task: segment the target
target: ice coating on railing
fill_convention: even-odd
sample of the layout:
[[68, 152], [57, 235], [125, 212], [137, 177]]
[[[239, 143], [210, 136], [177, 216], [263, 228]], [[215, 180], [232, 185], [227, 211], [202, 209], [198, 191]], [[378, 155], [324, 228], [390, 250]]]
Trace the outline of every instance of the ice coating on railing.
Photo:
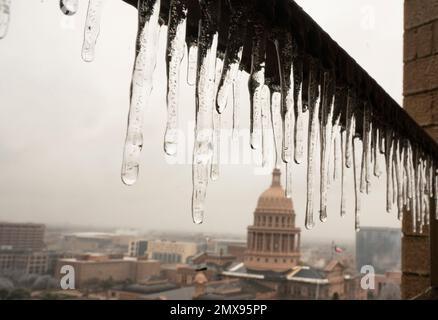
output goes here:
[[11, 4], [11, 0], [0, 0], [0, 39], [4, 38], [7, 34], [9, 25], [10, 17]]
[[96, 43], [100, 33], [100, 26], [102, 11], [106, 0], [89, 0], [89, 2], [86, 20], [84, 34], [84, 38], [82, 50], [82, 57], [84, 61], [89, 62], [93, 61], [95, 57], [95, 51]]
[[139, 24], [136, 47], [136, 55], [131, 86], [131, 98], [128, 119], [128, 125], [124, 149], [121, 178], [126, 185], [132, 185], [137, 181], [139, 170], [140, 155], [143, 145], [143, 131], [144, 113], [145, 109], [148, 105], [153, 83], [152, 82], [153, 71], [155, 70], [156, 62], [156, 52], [159, 30], [158, 20], [159, 16], [160, 0], [141, 0], [139, 8]]

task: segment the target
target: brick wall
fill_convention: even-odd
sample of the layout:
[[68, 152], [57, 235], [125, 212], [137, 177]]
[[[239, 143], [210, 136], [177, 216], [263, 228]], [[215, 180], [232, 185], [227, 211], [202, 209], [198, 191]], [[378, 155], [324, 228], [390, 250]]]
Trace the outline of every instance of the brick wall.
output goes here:
[[[438, 141], [438, 0], [405, 0], [404, 45], [404, 107], [413, 117], [434, 139]], [[430, 270], [429, 230], [424, 230], [423, 234], [413, 233], [410, 227], [411, 218], [407, 212], [403, 224], [402, 255], [402, 299], [412, 298], [422, 292], [429, 286]]]

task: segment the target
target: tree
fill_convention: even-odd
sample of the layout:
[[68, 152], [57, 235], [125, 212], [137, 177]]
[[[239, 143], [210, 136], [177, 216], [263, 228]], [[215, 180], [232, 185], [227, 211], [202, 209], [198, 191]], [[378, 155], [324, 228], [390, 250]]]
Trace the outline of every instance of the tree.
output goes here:
[[0, 300], [6, 300], [9, 294], [9, 290], [5, 289], [0, 289]]
[[10, 291], [6, 299], [9, 300], [21, 300], [30, 299], [30, 292], [26, 289], [21, 288], [17, 288]]

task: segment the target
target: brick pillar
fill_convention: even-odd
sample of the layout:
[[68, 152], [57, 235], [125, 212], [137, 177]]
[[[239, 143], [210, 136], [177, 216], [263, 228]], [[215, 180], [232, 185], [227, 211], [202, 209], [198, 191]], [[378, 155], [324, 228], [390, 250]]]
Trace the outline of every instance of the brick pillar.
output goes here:
[[[438, 142], [438, 0], [405, 0], [404, 25], [404, 107], [410, 114], [434, 139]], [[430, 253], [429, 230], [424, 230], [424, 234], [412, 233], [411, 228], [411, 216], [407, 213], [403, 220], [402, 259], [402, 299], [409, 299], [421, 293], [430, 286]]]

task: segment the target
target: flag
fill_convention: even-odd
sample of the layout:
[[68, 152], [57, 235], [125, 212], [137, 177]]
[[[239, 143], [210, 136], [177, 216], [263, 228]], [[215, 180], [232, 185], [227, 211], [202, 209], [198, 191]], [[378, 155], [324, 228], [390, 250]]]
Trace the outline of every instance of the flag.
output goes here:
[[332, 245], [333, 251], [336, 253], [343, 253], [344, 251], [344, 249], [338, 246], [334, 243], [334, 242], [333, 240]]
[[342, 253], [344, 251], [341, 247], [335, 246], [334, 249], [335, 252], [338, 253]]

